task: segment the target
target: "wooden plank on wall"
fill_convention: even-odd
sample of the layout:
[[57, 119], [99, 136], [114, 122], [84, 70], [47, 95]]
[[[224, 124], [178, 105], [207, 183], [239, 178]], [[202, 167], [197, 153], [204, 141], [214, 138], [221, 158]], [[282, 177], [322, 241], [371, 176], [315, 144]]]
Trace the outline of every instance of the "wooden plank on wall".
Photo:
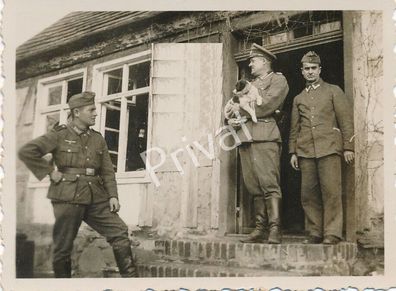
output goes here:
[[[344, 183], [343, 183], [344, 209], [344, 215], [346, 238], [349, 241], [355, 241], [356, 233], [355, 201], [356, 197], [355, 188], [354, 186], [355, 182], [354, 175], [355, 177], [354, 167], [346, 167], [343, 172], [343, 177]], [[354, 94], [353, 91], [353, 39], [352, 41], [353, 33], [352, 25], [354, 12], [344, 11], [343, 14], [344, 47], [344, 71], [345, 89], [345, 93], [352, 103]]]
[[[168, 155], [167, 162], [160, 169], [161, 177], [168, 179], [176, 178], [181, 182], [175, 185], [177, 193], [178, 201], [173, 205], [179, 205], [179, 209], [171, 209], [179, 214], [180, 219], [175, 222], [175, 227], [186, 228], [196, 228], [201, 225], [209, 225], [218, 226], [219, 206], [219, 186], [220, 166], [218, 162], [216, 169], [212, 167], [213, 161], [207, 158], [192, 146], [194, 141], [207, 140], [207, 134], [213, 134], [221, 122], [222, 92], [222, 44], [158, 44], [154, 46], [153, 61], [154, 67], [162, 65], [166, 68], [154, 68], [153, 79], [153, 106], [155, 110], [153, 117], [153, 146], [160, 146], [169, 155], [173, 150], [181, 149], [180, 160], [184, 174], [182, 175], [171, 166], [172, 162]], [[198, 217], [204, 212], [199, 203], [206, 200], [211, 206], [210, 211], [211, 217]], [[198, 179], [207, 179], [207, 175], [199, 176], [200, 167], [210, 167], [210, 179], [204, 183]], [[172, 85], [164, 69], [173, 70], [172, 78], [180, 83], [176, 86]], [[174, 102], [178, 110], [174, 110], [165, 105], [165, 101]], [[155, 216], [154, 221], [162, 222], [161, 218]], [[200, 160], [199, 166], [192, 158]], [[155, 193], [159, 193], [160, 189], [156, 189]], [[207, 194], [209, 197], [200, 197]], [[167, 203], [167, 207], [173, 204]], [[157, 213], [164, 213], [162, 210]]]
[[[204, 98], [201, 98], [201, 107], [204, 111], [208, 111], [208, 115], [205, 115], [200, 112], [201, 124], [205, 124], [206, 120], [206, 131], [201, 131], [201, 135], [205, 136], [209, 134], [212, 138], [213, 146], [215, 157], [211, 165], [212, 167], [212, 172], [210, 184], [211, 192], [210, 200], [211, 202], [211, 229], [218, 229], [219, 225], [220, 197], [220, 177], [221, 175], [219, 154], [221, 149], [214, 137], [217, 130], [222, 124], [222, 88], [223, 78], [224, 78], [222, 69], [223, 62], [222, 57], [223, 45], [218, 45], [216, 46], [211, 46], [210, 50], [205, 48], [206, 58], [203, 63], [208, 65], [204, 69], [207, 77], [206, 81], [210, 84], [203, 83], [201, 86], [204, 88], [203, 93]], [[210, 162], [209, 158], [205, 159]]]
[[[183, 45], [185, 52], [185, 60], [186, 64], [184, 72], [185, 76], [184, 82], [185, 106], [185, 110], [184, 131], [187, 143], [190, 144], [195, 140], [197, 131], [199, 126], [200, 97], [201, 95], [200, 87], [201, 75], [201, 45]], [[187, 160], [186, 166], [188, 173], [183, 181], [183, 190], [182, 195], [186, 198], [181, 206], [183, 208], [180, 210], [186, 213], [183, 223], [184, 227], [197, 227], [197, 223], [198, 219], [197, 214], [198, 175], [198, 172], [190, 156]], [[188, 144], [186, 150], [194, 151]]]
[[292, 17], [296, 15], [303, 13], [307, 11], [255, 11], [254, 13], [233, 18], [230, 22], [230, 26], [232, 30], [241, 30], [250, 28], [257, 25], [272, 21], [276, 21], [278, 17], [278, 19], [283, 19]]
[[[235, 148], [234, 150], [228, 151], [220, 150], [218, 155], [220, 171], [219, 194], [219, 203], [218, 234], [223, 235], [226, 233], [235, 233], [236, 229], [236, 204], [237, 182], [237, 153]], [[222, 35], [223, 50], [222, 57], [223, 60], [222, 65], [223, 78], [222, 83], [222, 105], [223, 107], [230, 97], [236, 83], [238, 74], [238, 68], [234, 56], [237, 50], [237, 41], [231, 32], [224, 32]]]

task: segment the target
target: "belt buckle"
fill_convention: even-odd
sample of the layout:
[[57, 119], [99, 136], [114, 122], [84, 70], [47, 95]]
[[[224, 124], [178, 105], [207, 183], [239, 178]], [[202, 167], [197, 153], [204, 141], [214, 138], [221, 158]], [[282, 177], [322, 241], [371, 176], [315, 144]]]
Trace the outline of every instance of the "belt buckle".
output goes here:
[[95, 174], [95, 169], [93, 168], [86, 168], [85, 170], [85, 174], [88, 176], [94, 176]]

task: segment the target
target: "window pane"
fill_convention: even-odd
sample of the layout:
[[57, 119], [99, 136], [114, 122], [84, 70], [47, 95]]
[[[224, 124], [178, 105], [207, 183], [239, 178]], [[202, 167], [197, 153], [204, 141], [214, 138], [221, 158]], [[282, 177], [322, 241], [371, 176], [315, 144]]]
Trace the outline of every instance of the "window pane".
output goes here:
[[115, 171], [117, 170], [117, 161], [119, 142], [120, 113], [121, 107], [121, 103], [119, 98], [118, 100], [114, 100], [103, 103], [106, 108], [105, 125], [104, 137], [108, 146], [110, 154]]
[[128, 86], [128, 90], [132, 90], [135, 89], [149, 86], [150, 74], [150, 62], [144, 62], [146, 63], [141, 63], [129, 66], [129, 75]]
[[104, 74], [108, 76], [108, 84], [107, 95], [113, 94], [121, 92], [122, 88], [122, 68], [121, 68], [106, 73]]
[[82, 89], [83, 83], [83, 78], [79, 78], [77, 79], [71, 80], [67, 82], [67, 101], [68, 101], [70, 97], [76, 94], [81, 93], [83, 88]]
[[119, 134], [119, 132], [117, 131], [106, 130], [105, 133], [105, 139], [107, 143], [109, 150], [116, 152], [118, 152]]
[[126, 160], [125, 171], [136, 171], [145, 169], [145, 165], [140, 155], [142, 152], [146, 151], [147, 147], [147, 132], [148, 110], [148, 94], [143, 94], [141, 95], [128, 97], [127, 99], [128, 103], [127, 110], [128, 134], [127, 139], [127, 147]]
[[62, 85], [58, 85], [60, 86], [50, 87], [48, 90], [48, 105], [54, 105], [59, 104], [61, 103], [62, 89]]
[[119, 129], [120, 119], [120, 110], [121, 104], [119, 98], [118, 100], [110, 101], [104, 103], [107, 109], [106, 110], [106, 116], [105, 127], [111, 128], [114, 129]]
[[60, 117], [60, 113], [58, 112], [55, 113], [46, 115], [46, 126], [47, 132], [53, 129], [54, 127], [55, 126], [59, 124]]

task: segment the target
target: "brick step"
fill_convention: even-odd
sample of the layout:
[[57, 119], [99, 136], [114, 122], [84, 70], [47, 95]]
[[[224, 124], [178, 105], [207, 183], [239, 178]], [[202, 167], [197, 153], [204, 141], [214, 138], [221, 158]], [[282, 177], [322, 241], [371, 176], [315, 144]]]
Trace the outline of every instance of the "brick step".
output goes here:
[[[320, 275], [319, 273], [303, 271], [280, 271], [260, 269], [250, 268], [232, 267], [191, 263], [190, 264], [182, 262], [171, 262], [164, 260], [158, 260], [153, 262], [138, 265], [139, 275], [141, 277], [251, 277], [274, 276], [311, 276]], [[110, 277], [120, 277], [117, 268], [105, 268], [103, 271], [103, 277], [107, 278]]]
[[199, 262], [227, 266], [255, 268], [263, 268], [277, 270], [305, 269], [310, 270], [314, 270], [324, 268], [329, 265], [338, 265], [342, 266], [351, 263], [355, 260], [357, 253], [357, 248], [355, 244], [347, 242], [342, 242], [336, 245], [308, 244], [308, 245], [297, 242], [289, 243], [283, 243], [279, 245], [241, 243], [231, 239], [224, 238], [220, 240], [154, 240], [153, 252], [164, 259], [173, 260], [180, 260], [188, 263], [193, 262]]
[[[248, 274], [258, 272], [268, 276], [272, 274], [283, 275], [293, 274], [309, 275], [350, 275], [352, 266], [356, 258], [357, 248], [355, 244], [344, 242], [334, 246], [320, 245], [303, 245], [297, 238], [292, 241], [285, 239], [281, 245], [257, 244], [243, 244], [239, 242], [240, 236], [234, 237], [204, 237], [174, 240], [159, 238], [147, 238], [137, 237], [141, 244], [133, 249], [143, 273], [149, 275], [147, 270], [153, 271], [153, 266], [157, 266], [157, 276], [166, 271], [166, 266], [185, 265], [188, 270], [193, 269], [193, 274], [202, 268], [209, 268], [213, 272], [219, 275], [224, 270], [232, 270], [228, 274], [238, 273], [245, 274], [244, 272], [235, 270], [248, 270]], [[102, 237], [92, 242], [88, 247], [81, 250], [77, 247], [73, 253], [73, 277], [101, 277], [103, 268], [116, 270], [115, 263], [111, 248]], [[36, 246], [34, 277], [53, 277], [50, 257], [49, 244]], [[171, 272], [182, 276], [184, 271], [177, 271], [174, 267]], [[187, 276], [192, 276], [190, 270]], [[46, 253], [47, 260], [43, 260]]]

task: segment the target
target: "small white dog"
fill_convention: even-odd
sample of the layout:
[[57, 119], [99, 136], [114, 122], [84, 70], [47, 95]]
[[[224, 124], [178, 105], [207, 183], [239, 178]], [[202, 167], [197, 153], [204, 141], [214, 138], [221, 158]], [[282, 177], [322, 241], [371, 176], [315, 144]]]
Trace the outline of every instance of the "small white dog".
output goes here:
[[234, 95], [233, 102], [239, 103], [240, 107], [249, 113], [251, 117], [253, 122], [257, 123], [257, 119], [255, 111], [255, 104], [260, 106], [262, 103], [262, 98], [259, 93], [257, 88], [249, 82], [245, 80], [239, 80], [236, 85], [236, 89], [232, 90]]

